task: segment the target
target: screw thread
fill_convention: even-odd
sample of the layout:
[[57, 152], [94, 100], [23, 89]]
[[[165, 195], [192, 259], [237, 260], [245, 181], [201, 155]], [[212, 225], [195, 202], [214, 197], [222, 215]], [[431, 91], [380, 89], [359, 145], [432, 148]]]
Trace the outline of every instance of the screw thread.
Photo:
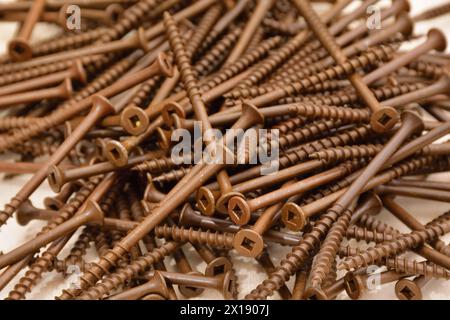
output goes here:
[[270, 129], [279, 130], [280, 134], [285, 134], [298, 128], [304, 125], [305, 125], [306, 121], [304, 118], [298, 117], [294, 117], [296, 118], [290, 118], [277, 124], [271, 127], [273, 128]]
[[[271, 73], [278, 67], [282, 64], [297, 51], [298, 51], [303, 44], [303, 39], [300, 37], [295, 37], [291, 39], [275, 52], [272, 54], [256, 67], [246, 79], [242, 83], [241, 88], [248, 87], [256, 84]], [[237, 96], [236, 99], [241, 98], [245, 98], [245, 96]]]
[[163, 226], [159, 226], [154, 229], [155, 236], [162, 238], [173, 240], [179, 242], [189, 242], [195, 244], [204, 244], [213, 247], [225, 248], [230, 249], [233, 247], [233, 243], [234, 235], [229, 233], [225, 233], [206, 231], [200, 231], [193, 228], [186, 229], [182, 227], [178, 227], [174, 226], [170, 227], [165, 225]]
[[98, 28], [80, 33], [66, 35], [58, 39], [53, 39], [44, 43], [37, 45], [32, 48], [33, 57], [41, 56], [65, 50], [77, 48], [90, 44], [101, 37], [102, 35], [106, 33], [107, 28]]
[[103, 34], [101, 38], [100, 37], [100, 42], [106, 43], [120, 38], [128, 32], [139, 25], [143, 20], [147, 16], [163, 1], [161, 0], [143, 0], [139, 1], [127, 9], [123, 14], [121, 18], [118, 22], [114, 24], [113, 28], [109, 29], [107, 33]]
[[87, 250], [90, 246], [90, 242], [93, 240], [94, 236], [93, 230], [88, 227], [83, 229], [83, 230], [72, 247], [68, 255], [64, 260], [64, 265], [81, 265], [81, 261], [82, 262]]
[[384, 258], [401, 253], [411, 248], [415, 248], [444, 234], [450, 230], [450, 221], [439, 225], [430, 226], [423, 230], [418, 231], [414, 231], [408, 234], [401, 235], [393, 241], [377, 245], [369, 250], [358, 255], [349, 257], [342, 261], [338, 268], [340, 270], [344, 269], [349, 270], [369, 265]]
[[132, 170], [138, 171], [141, 172], [149, 172], [151, 173], [160, 172], [171, 169], [176, 166], [172, 159], [167, 157], [163, 157], [161, 158], [145, 161], [133, 167]]
[[388, 241], [391, 241], [395, 238], [392, 234], [384, 232], [384, 233], [377, 232], [369, 230], [365, 228], [362, 228], [354, 226], [349, 228], [348, 228], [346, 233], [346, 237], [355, 239], [358, 241], [362, 241], [380, 243]]
[[340, 120], [344, 123], [359, 123], [363, 122], [365, 123], [369, 122], [370, 118], [370, 112], [366, 109], [356, 109], [345, 107], [340, 107], [328, 105], [317, 105], [305, 103], [297, 103], [292, 105], [292, 112], [296, 114], [304, 117], [308, 119], [318, 119], [316, 118], [331, 120]]
[[421, 76], [425, 76], [425, 77], [433, 79], [437, 79], [443, 75], [444, 74], [444, 70], [445, 69], [440, 66], [430, 63], [422, 61], [415, 61], [408, 65], [409, 69], [410, 68], [417, 71]]
[[260, 299], [267, 299], [268, 296], [272, 295], [274, 291], [279, 289], [282, 285], [286, 283], [289, 279], [306, 261], [311, 253], [319, 245], [321, 240], [326, 234], [338, 217], [334, 212], [327, 212], [317, 221], [310, 232], [305, 234], [299, 244], [292, 248], [291, 252], [287, 254], [286, 258], [282, 259], [279, 266], [276, 267], [275, 271], [270, 274], [268, 278], [259, 285], [244, 298], [253, 300]]
[[[294, 82], [280, 86], [277, 90], [283, 91], [285, 97], [301, 93], [307, 88], [309, 88], [317, 84], [332, 80], [354, 73], [357, 69], [369, 66], [381, 60], [385, 60], [390, 58], [395, 50], [394, 46], [379, 46], [373, 48], [357, 57], [350, 59], [346, 62], [329, 68], [320, 72]], [[238, 89], [230, 92], [224, 95], [224, 97], [233, 100], [261, 96], [272, 91], [262, 87], [250, 87], [252, 88]]]
[[180, 167], [177, 169], [168, 171], [156, 177], [151, 180], [155, 183], [157, 183], [161, 186], [165, 185], [164, 184], [172, 182], [181, 180], [191, 169], [189, 168]]
[[214, 5], [207, 10], [202, 17], [195, 29], [195, 32], [189, 40], [185, 48], [188, 55], [191, 59], [197, 51], [200, 46], [202, 42], [205, 38], [220, 16], [222, 11], [222, 5], [220, 4]]
[[[303, 96], [295, 97], [288, 97], [281, 100], [281, 103], [308, 102], [316, 104], [325, 105], [331, 105], [340, 106], [357, 103], [359, 100], [359, 96], [355, 92], [341, 91], [336, 92], [336, 93], [328, 95]], [[385, 100], [390, 98], [417, 90], [426, 86], [422, 83], [409, 83], [397, 86], [377, 88], [372, 90], [372, 91], [376, 98], [380, 101]]]
[[297, 145], [311, 140], [311, 139], [329, 134], [334, 130], [342, 125], [341, 121], [318, 121], [304, 126], [301, 128], [296, 130], [279, 136], [279, 149], [285, 149], [291, 146]]
[[0, 119], [0, 130], [8, 130], [17, 128], [21, 127], [25, 127], [29, 125], [31, 123], [39, 122], [41, 118], [35, 117], [27, 117], [29, 116], [23, 117], [18, 117], [12, 116], [10, 117], [5, 117]]
[[340, 146], [319, 151], [310, 155], [310, 158], [316, 159], [324, 161], [328, 163], [334, 163], [343, 161], [348, 160], [366, 158], [372, 158], [382, 150], [383, 145], [379, 144], [370, 144], [366, 145]]
[[56, 255], [48, 250], [47, 250], [32, 264], [23, 277], [20, 278], [19, 282], [15, 285], [13, 289], [9, 294], [7, 300], [19, 300], [24, 299], [27, 292], [30, 292], [37, 282], [42, 276], [43, 273], [49, 269], [53, 262], [56, 257]]
[[119, 269], [115, 272], [107, 275], [98, 283], [94, 286], [84, 291], [77, 299], [90, 299], [92, 300], [101, 299], [106, 295], [135, 278], [144, 272], [151, 266], [161, 261], [175, 251], [179, 246], [179, 244], [175, 242], [167, 242], [160, 247], [156, 248], [131, 262], [125, 267]]
[[207, 74], [216, 68], [219, 63], [224, 59], [227, 53], [234, 45], [238, 39], [241, 32], [241, 28], [237, 28], [232, 30], [224, 36], [209, 50], [205, 54], [195, 65], [195, 72], [198, 76], [202, 76]]
[[348, 245], [346, 246], [341, 246], [338, 251], [338, 255], [341, 259], [344, 257], [356, 255], [362, 252], [363, 251], [359, 248], [354, 248]]
[[325, 279], [329, 273], [332, 267], [333, 261], [335, 261], [337, 252], [349, 226], [352, 213], [350, 210], [346, 210], [337, 220], [330, 229], [324, 240], [318, 253], [315, 258], [310, 274], [311, 284], [312, 287], [321, 287]]
[[450, 272], [445, 268], [435, 264], [423, 261], [424, 262], [419, 262], [415, 260], [411, 260], [402, 258], [395, 257], [393, 258], [389, 258], [384, 261], [384, 264], [390, 269], [392, 269], [399, 273], [403, 273], [421, 275], [427, 277], [442, 278], [446, 280], [450, 279]]
[[372, 216], [365, 214], [363, 214], [360, 218], [357, 223], [360, 227], [380, 233], [393, 235], [394, 237], [401, 235], [400, 231], [399, 231], [383, 222], [377, 219]]
[[148, 100], [151, 95], [151, 94], [157, 87], [160, 83], [162, 77], [158, 75], [158, 76], [153, 77], [150, 79], [141, 84], [139, 90], [134, 94], [130, 100], [132, 105], [143, 107]]

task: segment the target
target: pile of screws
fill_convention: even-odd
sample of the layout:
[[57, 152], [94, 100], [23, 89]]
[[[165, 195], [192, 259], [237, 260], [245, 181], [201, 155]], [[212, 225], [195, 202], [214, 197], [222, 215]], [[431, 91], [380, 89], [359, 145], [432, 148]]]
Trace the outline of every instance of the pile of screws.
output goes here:
[[[430, 279], [450, 279], [450, 247], [439, 238], [450, 231], [450, 212], [433, 212], [437, 218], [423, 225], [394, 198], [401, 196], [450, 202], [449, 184], [423, 179], [429, 174], [450, 171], [450, 143], [444, 140], [450, 129], [450, 56], [444, 53], [447, 41], [441, 31], [432, 28], [426, 35], [414, 33], [414, 22], [432, 19], [450, 11], [448, 4], [410, 18], [408, 0], [392, 0], [386, 5], [375, 0], [358, 1], [338, 0], [320, 4], [304, 0], [93, 0], [89, 1], [37, 0], [0, 4], [0, 20], [21, 22], [18, 31], [0, 62], [1, 151], [19, 161], [0, 161], [0, 171], [10, 175], [31, 174], [30, 178], [0, 211], [1, 229], [14, 217], [22, 227], [34, 220], [45, 221], [42, 230], [23, 244], [0, 255], [0, 290], [10, 287], [8, 299], [22, 299], [53, 270], [68, 278], [70, 266], [83, 270], [76, 285], [63, 290], [56, 299], [180, 299], [200, 296], [206, 288], [219, 290], [224, 298], [266, 299], [277, 292], [282, 299], [333, 299], [345, 291], [354, 300], [368, 289], [370, 266], [381, 267], [380, 284], [395, 282], [398, 299], [422, 299], [421, 289]], [[233, 264], [243, 257], [261, 264], [268, 278], [251, 291], [241, 293], [240, 272]], [[42, 43], [30, 43], [30, 37], [38, 21], [60, 25], [61, 36]], [[56, 195], [43, 199], [44, 210], [33, 205], [29, 197], [47, 181]], [[384, 208], [412, 230], [403, 234], [375, 216]], [[195, 133], [200, 123], [200, 135], [179, 158], [177, 139], [183, 133]], [[227, 162], [194, 161], [199, 144], [216, 155], [227, 155]], [[80, 30], [70, 28], [70, 5], [77, 5], [81, 14]], [[268, 135], [253, 145], [238, 135], [245, 130]], [[250, 161], [265, 148], [270, 158], [265, 161]], [[420, 43], [410, 50], [402, 50], [400, 46], [413, 40]], [[89, 262], [85, 253], [93, 248], [99, 258]], [[243, 155], [228, 146], [239, 139]], [[207, 264], [205, 270], [190, 257], [194, 254]], [[373, 27], [373, 7], [377, 15], [380, 25]], [[352, 245], [351, 238], [363, 242], [366, 248]], [[289, 253], [281, 260], [273, 257], [281, 251]], [[279, 169], [264, 175], [267, 167]], [[410, 251], [422, 257], [412, 260]], [[224, 134], [214, 138], [211, 132]]]

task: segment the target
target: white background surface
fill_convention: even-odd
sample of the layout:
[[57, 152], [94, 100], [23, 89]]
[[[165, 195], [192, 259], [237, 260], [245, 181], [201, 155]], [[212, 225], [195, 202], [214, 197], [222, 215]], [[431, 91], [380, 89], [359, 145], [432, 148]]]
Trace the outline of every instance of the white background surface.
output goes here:
[[[14, 219], [10, 219], [6, 226], [1, 227], [0, 238], [0, 251], [7, 252], [24, 242], [30, 239], [40, 230], [44, 223], [35, 221], [24, 227], [18, 226]], [[259, 265], [254, 259], [239, 257], [232, 255], [233, 261], [239, 277], [239, 298], [241, 298], [267, 277]], [[399, 198], [400, 203], [408, 210], [414, 213], [416, 218], [424, 224], [450, 209], [450, 204], [432, 201]], [[52, 299], [68, 286], [60, 274], [53, 272], [45, 274], [43, 279], [26, 298], [30, 299]], [[27, 180], [30, 176], [23, 175], [10, 180], [1, 180], [4, 176], [0, 174], [0, 207], [2, 208]], [[450, 299], [450, 281], [432, 280], [423, 290], [424, 299]], [[416, 25], [415, 32], [424, 35], [431, 27], [437, 27], [444, 31], [450, 40], [450, 15]], [[393, 287], [395, 283], [382, 286], [379, 290], [370, 291], [363, 295], [363, 299], [396, 299]], [[0, 53], [3, 53], [7, 42], [13, 35], [15, 28], [14, 23], [0, 23]], [[33, 35], [33, 40], [50, 38], [59, 31], [53, 27], [45, 24], [39, 24]], [[445, 2], [445, 0], [410, 0], [413, 15], [429, 7]], [[42, 201], [46, 196], [53, 195], [46, 182], [30, 197], [35, 206], [42, 207]], [[276, 245], [269, 248], [274, 263], [278, 266], [278, 262], [290, 250]], [[379, 218], [407, 233], [407, 229], [387, 212], [383, 212]], [[191, 263], [200, 272], [204, 271], [205, 264], [198, 259], [197, 255], [187, 251]], [[212, 290], [207, 290], [196, 299], [221, 299], [221, 294]], [[16, 277], [5, 289], [0, 292], [0, 298], [5, 298], [20, 277]], [[450, 182], [450, 173], [437, 175], [429, 178], [432, 179]], [[88, 261], [96, 260], [94, 250], [89, 250], [87, 257]], [[349, 299], [344, 292], [337, 299]], [[450, 234], [442, 238], [447, 244], [450, 239]], [[64, 250], [58, 257], [64, 258], [68, 251]], [[173, 267], [173, 261], [167, 260], [168, 268]], [[292, 287], [293, 278], [288, 284]], [[11, 159], [2, 155], [2, 159]], [[276, 293], [272, 298], [279, 298]], [[387, 0], [380, 3], [388, 4]], [[18, 276], [23, 276], [23, 270]], [[0, 2], [8, 2], [4, 0], [0, 0]], [[360, 1], [354, 1], [356, 5]], [[408, 255], [414, 257], [412, 253]]]

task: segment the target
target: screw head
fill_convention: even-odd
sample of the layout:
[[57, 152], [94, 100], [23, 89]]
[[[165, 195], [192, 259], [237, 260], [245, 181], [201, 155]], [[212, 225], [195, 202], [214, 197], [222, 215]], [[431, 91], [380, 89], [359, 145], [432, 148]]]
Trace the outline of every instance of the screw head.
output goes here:
[[120, 116], [120, 123], [123, 129], [127, 132], [133, 135], [139, 135], [145, 132], [149, 124], [149, 119], [147, 115], [144, 110], [138, 107], [134, 106], [127, 106], [123, 111]]
[[229, 271], [225, 273], [223, 281], [223, 286], [222, 293], [225, 299], [227, 300], [231, 299], [235, 296], [236, 288], [236, 277], [233, 271]]
[[398, 299], [403, 300], [422, 300], [422, 292], [420, 288], [415, 282], [408, 279], [401, 279], [396, 283], [395, 288], [395, 292]]
[[209, 189], [205, 187], [200, 187], [197, 192], [196, 195], [196, 205], [198, 209], [199, 209], [201, 213], [207, 216], [211, 216], [214, 214], [215, 210], [215, 198], [213, 192]]
[[304, 294], [305, 299], [310, 300], [329, 300], [326, 294], [320, 288], [314, 287], [309, 287]]
[[174, 70], [173, 65], [168, 58], [168, 57], [165, 53], [161, 52], [158, 55], [157, 59], [160, 69], [164, 75], [168, 77], [172, 77], [174, 74]]
[[249, 229], [243, 229], [236, 233], [234, 239], [233, 243], [233, 247], [242, 255], [249, 257], [256, 257], [263, 251], [264, 247], [264, 242], [262, 236], [253, 230]]
[[172, 115], [173, 114], [175, 113], [179, 118], [186, 118], [186, 114], [184, 108], [179, 104], [175, 102], [168, 102], [163, 108], [161, 112], [161, 115], [163, 119], [165, 125], [169, 127], [173, 127], [174, 125], [174, 121]]
[[372, 129], [377, 133], [381, 133], [385, 132], [389, 130], [397, 123], [399, 119], [399, 115], [396, 109], [388, 106], [384, 106], [372, 113], [370, 120], [370, 124]]
[[106, 157], [113, 165], [117, 167], [121, 167], [125, 166], [128, 162], [128, 151], [120, 142], [113, 140], [107, 142], [105, 146], [104, 153]]
[[32, 58], [32, 50], [30, 46], [27, 41], [19, 38], [18, 38], [11, 40], [8, 45], [8, 52], [10, 57], [12, 61], [17, 62], [19, 62], [29, 60]]
[[244, 195], [238, 192], [232, 191], [220, 196], [216, 203], [216, 209], [221, 213], [226, 214], [227, 212], [227, 205], [229, 201], [232, 197], [240, 197], [243, 199], [245, 198]]
[[303, 229], [307, 223], [307, 219], [305, 215], [300, 206], [293, 202], [289, 202], [283, 206], [281, 213], [281, 219], [284, 225], [289, 229], [293, 231], [299, 231]]
[[365, 286], [362, 278], [358, 275], [356, 275], [352, 272], [348, 272], [344, 277], [344, 287], [346, 292], [351, 299], [356, 300], [360, 298], [365, 288]]
[[[204, 292], [204, 288], [194, 287], [189, 286], [185, 285], [181, 285], [178, 287], [181, 294], [182, 293], [186, 298], [190, 298], [199, 296], [200, 295]], [[201, 273], [197, 272], [190, 272], [187, 274], [196, 275], [202, 275]]]
[[235, 224], [242, 225], [244, 225], [248, 223], [250, 219], [251, 215], [250, 209], [249, 206], [246, 201], [242, 197], [238, 196], [233, 196], [228, 202], [228, 214]]
[[206, 266], [205, 273], [206, 276], [211, 276], [211, 277], [226, 273], [227, 272], [231, 270], [232, 270], [232, 265], [229, 259], [228, 259], [224, 257], [218, 257], [213, 260]]
[[58, 166], [54, 165], [50, 167], [48, 176], [47, 181], [48, 179], [48, 183], [51, 188], [55, 193], [60, 193], [61, 189], [65, 182], [64, 175], [63, 171], [62, 171]]
[[436, 44], [435, 50], [437, 51], [444, 52], [447, 46], [447, 40], [445, 34], [440, 30], [436, 28], [431, 28], [427, 34], [427, 36], [428, 38], [433, 40]]

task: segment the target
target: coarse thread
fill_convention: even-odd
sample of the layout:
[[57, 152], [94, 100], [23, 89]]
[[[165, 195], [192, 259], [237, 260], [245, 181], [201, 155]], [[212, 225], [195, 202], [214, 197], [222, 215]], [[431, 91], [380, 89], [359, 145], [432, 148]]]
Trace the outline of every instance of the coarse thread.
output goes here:
[[438, 237], [443, 235], [450, 230], [450, 222], [446, 222], [439, 225], [430, 226], [423, 230], [413, 231], [411, 233], [398, 236], [395, 240], [390, 242], [379, 244], [374, 247], [367, 250], [367, 251], [355, 256], [348, 257], [342, 261], [338, 267], [339, 270], [350, 270], [369, 265], [376, 262], [393, 255], [399, 254], [409, 249], [418, 247], [426, 242], [434, 240]]
[[[379, 46], [371, 49], [357, 57], [350, 59], [346, 62], [329, 68], [318, 73], [302, 79], [298, 81], [284, 85], [277, 89], [283, 91], [283, 97], [285, 97], [301, 93], [307, 88], [326, 81], [338, 79], [338, 78], [355, 73], [358, 69], [372, 65], [378, 61], [388, 59], [396, 49], [391, 46]], [[253, 87], [233, 91], [224, 95], [224, 97], [232, 100], [261, 96], [269, 92], [262, 87]]]
[[95, 247], [96, 251], [99, 256], [103, 256], [110, 248], [109, 239], [108, 241], [107, 233], [103, 231], [99, 231], [95, 237], [94, 239]]
[[405, 273], [409, 274], [422, 275], [426, 277], [441, 278], [446, 280], [450, 280], [450, 271], [445, 268], [435, 264], [424, 261], [420, 262], [403, 258], [393, 257], [395, 258], [388, 258], [382, 263], [390, 269], [392, 269], [400, 273]]
[[309, 204], [318, 200], [330, 194], [349, 186], [352, 183], [346, 178], [344, 178], [332, 184], [317, 189], [312, 193], [307, 194], [302, 200], [300, 204], [301, 206]]
[[330, 229], [323, 242], [319, 251], [315, 257], [310, 274], [310, 287], [322, 287], [323, 282], [329, 273], [333, 263], [336, 259], [337, 252], [349, 226], [352, 214], [351, 210], [347, 208], [339, 217]]
[[311, 153], [317, 152], [323, 149], [351, 144], [355, 143], [364, 139], [365, 139], [373, 134], [373, 132], [370, 127], [365, 125], [365, 126], [358, 127], [332, 136], [311, 142], [306, 144], [298, 149], [289, 152], [282, 155], [279, 160], [280, 168], [283, 168], [294, 165], [308, 158]]
[[40, 121], [40, 118], [36, 117], [31, 117], [27, 116], [23, 117], [10, 116], [8, 117], [4, 117], [0, 119], [0, 130], [8, 130], [16, 128], [28, 126], [31, 123]]
[[328, 135], [338, 128], [342, 125], [341, 121], [319, 121], [305, 125], [303, 127], [279, 136], [279, 148], [283, 149], [303, 143], [315, 138], [322, 136]]
[[282, 39], [281, 37], [276, 36], [263, 41], [259, 44], [257, 48], [244, 54], [236, 61], [225, 66], [220, 70], [209, 78], [206, 81], [201, 87], [202, 91], [205, 92], [224, 82], [242, 72], [258, 61], [269, 53], [269, 51], [276, 47], [281, 43]]
[[150, 15], [153, 10], [161, 3], [164, 1], [160, 0], [143, 0], [137, 2], [126, 10], [125, 11], [118, 22], [116, 22], [112, 28], [108, 29], [108, 32], [102, 35], [99, 42], [105, 43], [113, 41], [119, 39], [127, 33], [134, 28], [138, 27], [143, 21], [146, 16]]
[[360, 227], [380, 233], [386, 234], [390, 234], [396, 237], [402, 234], [399, 231], [374, 217], [366, 214], [363, 214], [359, 219], [356, 224], [360, 226]]
[[281, 35], [293, 36], [297, 34], [299, 32], [300, 28], [296, 27], [291, 24], [284, 23], [279, 21], [272, 18], [267, 17], [263, 19], [262, 24], [266, 27], [272, 32], [277, 33]]
[[153, 184], [154, 183], [158, 183], [158, 185], [162, 186], [167, 183], [178, 181], [182, 179], [182, 178], [192, 169], [183, 167], [179, 167], [179, 168], [166, 172], [152, 179]]
[[[200, 114], [206, 113], [206, 108], [201, 97], [199, 86], [192, 67], [190, 63], [190, 57], [186, 51], [184, 45], [184, 43], [174, 19], [168, 12], [165, 12], [164, 17], [164, 25], [166, 29], [166, 34], [175, 60], [180, 74], [181, 79], [190, 101], [197, 114], [197, 110], [202, 110]], [[208, 128], [204, 128], [205, 131]]]
[[166, 225], [162, 226], [159, 226], [154, 229], [155, 236], [160, 238], [164, 238], [169, 240], [173, 240], [179, 242], [189, 242], [195, 244], [204, 244], [213, 247], [225, 248], [229, 249], [233, 248], [233, 244], [234, 234], [217, 232], [205, 231], [196, 230], [193, 228], [186, 229], [182, 227], [172, 226], [172, 227]]
[[136, 63], [140, 55], [129, 55], [113, 65], [98, 76], [94, 79], [85, 87], [74, 95], [71, 99], [62, 104], [61, 108], [63, 109], [72, 105], [72, 104], [82, 100], [92, 95], [110, 85], [120, 78], [120, 77]]
[[44, 141], [34, 140], [33, 141], [29, 141], [24, 143], [25, 144], [13, 146], [13, 148], [9, 149], [10, 151], [22, 154], [28, 154], [34, 157], [44, 156], [47, 155], [51, 155], [58, 149], [59, 145], [60, 144], [49, 144]]
[[384, 146], [381, 144], [370, 144], [366, 145], [358, 145], [348, 146], [325, 149], [315, 153], [310, 154], [310, 158], [324, 161], [328, 163], [335, 163], [347, 160], [365, 158], [372, 158], [380, 152]]
[[322, 286], [324, 288], [326, 288], [332, 285], [336, 282], [337, 278], [337, 260], [336, 258], [332, 261], [330, 269], [328, 273], [323, 281]]
[[244, 53], [247, 52], [254, 50], [262, 40], [264, 37], [264, 29], [260, 27], [255, 31], [255, 32], [249, 42], [247, 48], [244, 52]]
[[427, 10], [413, 17], [413, 21], [418, 22], [418, 21], [429, 20], [446, 14], [450, 12], [450, 3], [445, 3], [440, 5], [433, 8]]
[[[71, 106], [71, 104], [62, 104], [64, 105], [48, 116], [43, 117], [38, 121], [29, 124], [29, 126], [19, 128], [10, 135], [4, 137], [0, 143], [0, 150], [4, 150], [10, 147], [28, 140], [34, 136], [60, 124], [60, 116], [65, 113], [65, 108]], [[88, 85], [87, 87], [80, 91], [79, 96], [83, 96], [87, 97], [115, 81], [129, 66], [128, 62], [123, 62], [125, 63], [119, 66], [120, 63], [114, 66]], [[123, 72], [121, 68], [125, 69]]]
[[[324, 95], [289, 97], [281, 100], [280, 103], [286, 103], [303, 102], [310, 101], [311, 103], [325, 105], [333, 105], [337, 106], [350, 105], [354, 106], [360, 99], [356, 92], [352, 91], [351, 92], [345, 91], [339, 91], [329, 95]], [[396, 96], [415, 91], [424, 87], [425, 85], [422, 83], [409, 83], [405, 84], [402, 84], [398, 86], [383, 87], [381, 88], [373, 89], [372, 92], [379, 101], [385, 100]]]
[[186, 52], [191, 60], [196, 53], [202, 42], [210, 31], [211, 29], [219, 18], [221, 14], [222, 10], [222, 5], [219, 3], [211, 7], [204, 13], [195, 29], [194, 34], [190, 38], [188, 42], [185, 47]]
[[330, 94], [330, 92], [339, 90], [348, 87], [348, 82], [345, 80], [335, 80], [331, 81], [327, 81], [323, 83], [319, 84], [316, 85], [304, 91], [309, 95], [312, 94], [321, 95]]
[[244, 299], [258, 300], [267, 299], [268, 296], [272, 295], [274, 291], [278, 289], [289, 280], [292, 275], [305, 263], [310, 255], [320, 243], [323, 238], [328, 232], [331, 227], [336, 221], [338, 217], [334, 212], [327, 212], [315, 223], [310, 232], [304, 234], [299, 244], [291, 249], [291, 252], [286, 255], [286, 256], [269, 276], [269, 277], [248, 294]]
[[441, 66], [436, 65], [428, 62], [420, 61], [415, 61], [408, 65], [408, 67], [418, 72], [420, 76], [423, 76], [427, 78], [433, 79], [437, 79], [441, 77], [444, 73], [445, 69]]
[[33, 57], [45, 55], [61, 51], [66, 50], [83, 47], [84, 46], [90, 44], [99, 38], [108, 31], [106, 28], [100, 27], [102, 28], [98, 28], [80, 33], [70, 34], [66, 34], [62, 37], [58, 39], [53, 39], [37, 45], [32, 47]]
[[86, 251], [90, 246], [90, 242], [94, 240], [94, 233], [92, 228], [86, 227], [82, 231], [77, 240], [72, 247], [68, 255], [64, 260], [64, 265], [68, 266], [69, 265], [80, 265], [83, 261], [83, 257], [86, 253]]
[[146, 172], [155, 173], [165, 171], [173, 168], [177, 166], [174, 162], [172, 158], [165, 157], [161, 157], [161, 158], [145, 161], [133, 167], [132, 170], [142, 172]]
[[[323, 237], [327, 234], [331, 227], [337, 220], [338, 216], [333, 210], [329, 210], [321, 216], [313, 226], [311, 231], [303, 235], [302, 239], [298, 245], [292, 248], [291, 252], [281, 262], [274, 272], [246, 297], [246, 299], [265, 299], [269, 296], [289, 279], [305, 262], [315, 247], [319, 245]], [[386, 171], [390, 173], [390, 178], [394, 179], [400, 176], [414, 171], [433, 162], [432, 157], [423, 157], [411, 160], [398, 165]], [[420, 239], [430, 240], [435, 236], [439, 236], [439, 232], [446, 231], [441, 228], [436, 226], [424, 231], [431, 238], [413, 236], [414, 240]], [[393, 242], [385, 244], [389, 248]], [[445, 224], [450, 228], [450, 221]], [[399, 241], [401, 237], [396, 239], [395, 243]], [[403, 244], [402, 239], [399, 243]], [[338, 271], [340, 269], [338, 264]]]
[[310, 120], [317, 119], [336, 120], [340, 120], [343, 124], [352, 123], [366, 123], [370, 121], [370, 111], [366, 109], [354, 109], [350, 108], [327, 105], [318, 105], [307, 103], [296, 103], [289, 106], [292, 108], [292, 113], [297, 115], [302, 116]]
[[280, 134], [286, 134], [286, 133], [294, 130], [302, 126], [306, 123], [306, 119], [299, 117], [294, 117], [296, 118], [291, 118], [287, 120], [281, 122], [271, 127], [271, 130], [279, 130]]
[[323, 64], [321, 64], [319, 60], [327, 56], [327, 51], [314, 45], [315, 41], [308, 44], [300, 51], [288, 61], [278, 70], [274, 74], [267, 82], [273, 84], [279, 82], [287, 82], [284, 80], [290, 77], [297, 72], [301, 73], [303, 77], [309, 75], [313, 72], [323, 69]]
[[365, 228], [361, 228], [356, 226], [351, 226], [353, 227], [348, 228], [346, 232], [346, 237], [349, 238], [353, 238], [359, 241], [364, 240], [362, 241], [380, 243], [387, 241], [391, 241], [395, 238], [394, 237], [393, 235], [385, 232], [383, 233], [372, 231]]
[[[324, 69], [324, 65], [319, 62], [317, 63], [312, 63], [315, 61], [308, 61], [314, 58], [313, 53], [307, 57], [301, 62], [289, 68], [279, 76], [280, 77], [275, 79], [270, 83], [263, 85], [260, 90], [264, 90], [267, 92], [274, 90], [278, 87], [289, 84], [291, 82], [295, 82], [314, 74]], [[387, 61], [392, 59], [392, 54], [380, 58], [379, 62]]]
[[362, 249], [358, 248], [354, 248], [348, 245], [346, 246], [342, 246], [339, 248], [338, 255], [341, 259], [345, 257], [350, 256], [356, 255], [362, 252]]
[[59, 212], [59, 214], [52, 218], [42, 229], [38, 234], [39, 235], [46, 233], [63, 223], [72, 217], [82, 205], [102, 179], [95, 177], [86, 182], [85, 184], [69, 201]]
[[101, 299], [106, 295], [119, 288], [128, 282], [136, 278], [147, 270], [151, 266], [163, 260], [167, 256], [173, 253], [178, 248], [180, 244], [171, 241], [164, 244], [157, 248], [130, 262], [126, 267], [118, 269], [113, 273], [107, 275], [99, 282], [92, 287], [86, 290], [77, 297], [77, 299], [87, 299], [94, 300]]
[[[280, 48], [272, 54], [255, 68], [247, 78], [243, 81], [242, 86], [247, 87], [251, 86], [257, 83], [267, 76], [286, 61], [290, 57], [297, 51], [303, 43], [302, 37], [295, 37], [291, 39]], [[236, 99], [241, 98], [240, 96], [237, 96]], [[243, 99], [246, 96], [242, 96]]]
[[136, 106], [140, 107], [144, 107], [146, 103], [149, 99], [151, 94], [157, 87], [160, 83], [163, 78], [164, 77], [158, 76], [153, 77], [150, 79], [141, 84], [139, 89], [133, 96], [130, 100], [130, 104]]
[[194, 70], [197, 76], [203, 76], [207, 74], [216, 69], [219, 64], [225, 59], [225, 56], [234, 45], [238, 39], [241, 32], [241, 28], [233, 29], [219, 40], [212, 48], [205, 53], [205, 55], [198, 60], [195, 65]]
[[31, 290], [42, 276], [43, 273], [49, 269], [53, 262], [56, 256], [47, 249], [40, 257], [36, 259], [27, 271], [23, 277], [21, 277], [19, 281], [9, 293], [7, 300], [19, 300], [24, 299], [27, 292], [31, 292]]

